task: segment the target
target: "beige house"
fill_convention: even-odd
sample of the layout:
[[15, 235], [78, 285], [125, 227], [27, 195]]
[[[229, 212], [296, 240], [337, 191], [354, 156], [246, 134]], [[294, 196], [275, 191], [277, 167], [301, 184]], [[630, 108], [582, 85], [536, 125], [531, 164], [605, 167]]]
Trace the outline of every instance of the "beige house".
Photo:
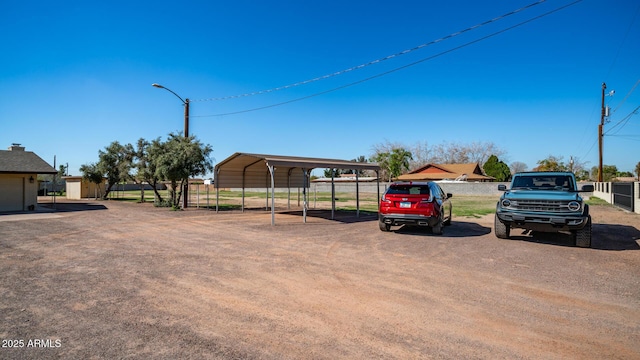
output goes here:
[[468, 163], [464, 164], [429, 164], [405, 174], [399, 176], [397, 179], [403, 181], [433, 181], [456, 180], [472, 182], [491, 182], [495, 181], [495, 178], [484, 175], [478, 163]]
[[84, 198], [96, 198], [100, 197], [104, 194], [106, 187], [106, 179], [104, 179], [102, 183], [98, 185], [87, 180], [83, 180], [81, 176], [67, 176], [62, 178], [66, 181], [66, 195], [67, 199], [76, 199], [76, 200]]
[[0, 212], [32, 211], [36, 209], [37, 205], [37, 201], [38, 183], [37, 178], [39, 174], [57, 174], [56, 170], [33, 152], [27, 151], [18, 144], [13, 144], [8, 150], [0, 150]]

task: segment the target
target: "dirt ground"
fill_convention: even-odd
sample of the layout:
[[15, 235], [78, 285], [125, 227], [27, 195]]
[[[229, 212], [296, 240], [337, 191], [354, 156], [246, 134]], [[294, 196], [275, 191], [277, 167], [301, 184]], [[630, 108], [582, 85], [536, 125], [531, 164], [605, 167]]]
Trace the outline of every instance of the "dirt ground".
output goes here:
[[511, 240], [499, 240], [492, 234], [493, 215], [480, 218], [456, 218], [441, 237], [416, 229], [398, 228], [391, 232], [379, 232], [376, 217], [338, 213], [332, 221], [326, 212], [310, 212], [305, 225], [299, 213], [276, 213], [276, 225], [272, 227], [270, 211], [220, 212], [202, 210], [172, 211], [143, 204], [110, 201], [58, 202], [58, 212], [0, 216], [0, 359], [366, 359], [377, 358], [418, 359], [640, 359], [640, 216], [607, 206], [592, 206], [594, 247], [590, 249], [572, 247], [568, 236], [517, 235]]

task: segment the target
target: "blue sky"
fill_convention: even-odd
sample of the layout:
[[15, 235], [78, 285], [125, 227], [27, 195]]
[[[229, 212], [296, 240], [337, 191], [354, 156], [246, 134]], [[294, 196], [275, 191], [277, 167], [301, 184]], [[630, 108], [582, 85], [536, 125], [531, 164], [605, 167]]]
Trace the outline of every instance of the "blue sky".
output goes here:
[[[7, 1], [0, 4], [0, 148], [18, 142], [53, 165], [54, 154], [59, 164], [69, 164], [70, 174], [78, 175], [80, 165], [97, 161], [98, 151], [113, 141], [135, 143], [139, 137], [151, 139], [183, 130], [183, 105], [172, 93], [150, 86], [156, 82], [191, 100], [190, 133], [214, 148], [213, 158], [219, 162], [236, 152], [244, 152], [349, 159], [371, 155], [373, 146], [384, 142], [441, 144], [448, 143], [493, 142], [506, 152], [505, 162], [523, 161], [530, 169], [547, 156], [576, 157], [590, 168], [598, 164], [597, 127], [600, 121], [601, 83], [616, 94], [605, 99], [613, 112], [605, 126], [604, 163], [631, 172], [640, 160], [640, 114], [633, 114], [640, 104], [640, 90], [634, 87], [640, 79], [640, 3], [636, 0], [548, 0], [506, 17], [399, 56], [340, 75], [283, 90], [223, 100], [210, 100], [272, 89], [344, 70], [434, 41], [534, 3], [539, 0], [480, 1], [472, 0], [426, 1], [184, 1]], [[303, 98], [274, 108], [269, 106]]]

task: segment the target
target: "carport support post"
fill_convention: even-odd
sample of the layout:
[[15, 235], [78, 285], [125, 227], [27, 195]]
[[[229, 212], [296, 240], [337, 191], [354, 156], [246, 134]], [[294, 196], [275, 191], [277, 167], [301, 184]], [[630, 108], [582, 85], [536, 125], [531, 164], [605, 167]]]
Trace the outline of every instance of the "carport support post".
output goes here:
[[302, 168], [303, 176], [303, 223], [306, 223], [307, 209], [307, 196], [306, 192], [307, 176], [307, 172], [305, 168]]
[[216, 170], [214, 178], [214, 184], [216, 191], [216, 213], [220, 212], [219, 211], [219, 169], [216, 169]]
[[355, 171], [354, 169], [356, 176], [356, 213], [357, 217], [359, 217], [360, 211], [359, 206], [360, 208], [359, 189], [359, 176], [357, 168]]
[[267, 165], [270, 173], [271, 181], [271, 225], [274, 226], [275, 224], [275, 216], [274, 197], [275, 184], [274, 175], [275, 168], [271, 165]]
[[288, 171], [287, 182], [288, 194], [287, 198], [288, 200], [287, 204], [287, 208], [289, 211], [291, 207], [290, 203], [291, 203], [290, 195], [291, 197], [291, 175], [293, 168], [290, 168]]
[[380, 190], [379, 183], [380, 185], [379, 176], [379, 170], [375, 170], [376, 174], [377, 194], [377, 202], [378, 212], [380, 209]]
[[331, 216], [331, 220], [334, 220], [335, 204], [335, 185], [334, 183], [335, 169], [331, 169], [331, 191], [332, 203]]

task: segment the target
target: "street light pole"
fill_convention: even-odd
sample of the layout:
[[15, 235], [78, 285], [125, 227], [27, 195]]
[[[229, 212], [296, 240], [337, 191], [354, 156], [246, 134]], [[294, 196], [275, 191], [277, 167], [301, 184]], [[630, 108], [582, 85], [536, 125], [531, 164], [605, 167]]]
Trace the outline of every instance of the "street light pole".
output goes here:
[[[185, 108], [184, 111], [184, 134], [185, 138], [189, 138], [189, 106], [190, 102], [188, 98], [183, 99], [176, 93], [170, 89], [156, 83], [153, 83], [152, 86], [158, 88], [164, 89], [170, 92], [178, 98], [183, 103]], [[188, 206], [188, 196], [189, 182], [188, 184], [189, 178], [183, 189], [183, 194], [182, 205], [185, 210]]]

